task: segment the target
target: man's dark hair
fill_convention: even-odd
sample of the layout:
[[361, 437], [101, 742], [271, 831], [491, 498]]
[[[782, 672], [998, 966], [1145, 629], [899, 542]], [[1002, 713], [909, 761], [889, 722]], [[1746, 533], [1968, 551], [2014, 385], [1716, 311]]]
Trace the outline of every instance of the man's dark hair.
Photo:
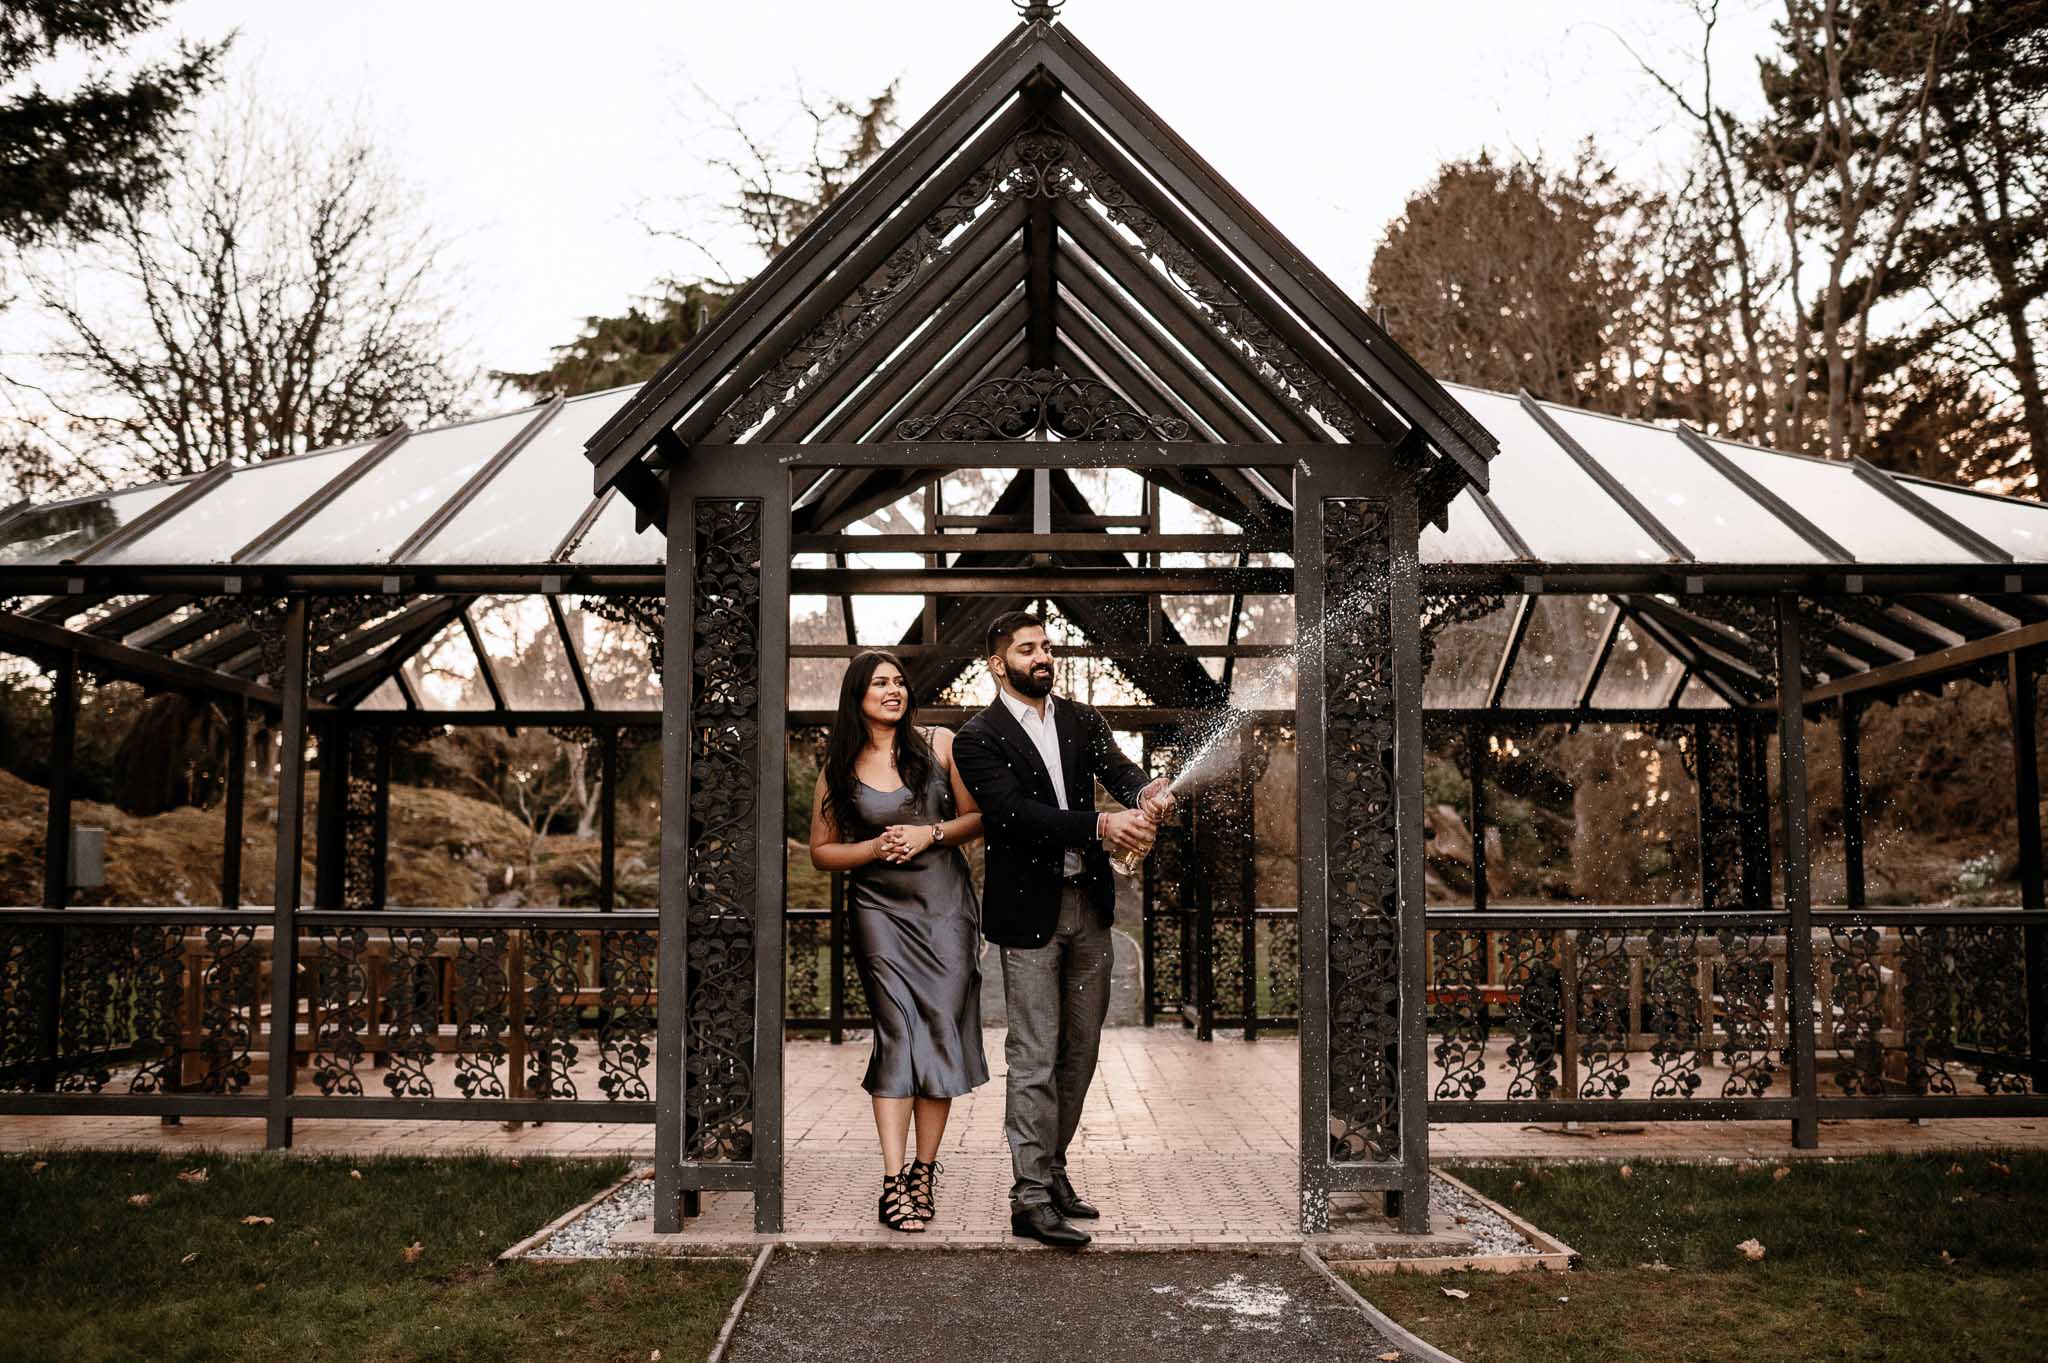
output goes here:
[[1046, 621], [1030, 611], [1019, 610], [1003, 613], [992, 622], [987, 632], [984, 657], [995, 656], [1005, 651], [1016, 635], [1026, 628], [1036, 627], [1043, 629]]

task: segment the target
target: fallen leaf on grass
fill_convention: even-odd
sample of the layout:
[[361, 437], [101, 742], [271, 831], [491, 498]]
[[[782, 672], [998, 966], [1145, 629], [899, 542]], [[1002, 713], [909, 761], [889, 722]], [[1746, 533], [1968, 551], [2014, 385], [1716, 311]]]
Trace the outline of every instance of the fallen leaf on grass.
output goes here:
[[1619, 1167], [1618, 1173], [1621, 1180], [1628, 1180], [1632, 1178], [1632, 1169], [1628, 1164], [1624, 1164]]
[[1866, 1228], [1856, 1227], [1854, 1231], [1854, 1235], [1867, 1237], [1869, 1233]]
[[181, 1258], [179, 1262], [181, 1266], [189, 1265], [197, 1261], [200, 1256], [197, 1251], [188, 1253]]
[[1950, 1176], [1962, 1175], [1965, 1172], [1963, 1166], [1959, 1163], [1952, 1163], [1946, 1172]]
[[1952, 1266], [1955, 1261], [1951, 1253], [1946, 1250], [1942, 1250], [1939, 1257], [1945, 1266]]
[[269, 1226], [275, 1224], [275, 1218], [267, 1216], [253, 1215], [241, 1217], [241, 1224], [247, 1226]]
[[1785, 1166], [1779, 1166], [1774, 1169], [1772, 1177], [1774, 1182], [1782, 1181], [1789, 1176], [1791, 1171]]
[[179, 1171], [177, 1175], [178, 1180], [190, 1184], [203, 1184], [208, 1182], [208, 1172], [204, 1167]]
[[128, 1205], [139, 1208], [146, 1208], [152, 1205], [153, 1195], [146, 1193], [139, 1193], [130, 1196], [127, 1200]]
[[412, 1264], [419, 1262], [424, 1254], [424, 1248], [421, 1242], [415, 1241], [401, 1252], [405, 1263]]
[[1744, 1256], [1746, 1260], [1753, 1262], [1762, 1260], [1766, 1253], [1765, 1247], [1756, 1239], [1752, 1238], [1742, 1242], [1736, 1247]]
[[359, 1169], [351, 1169], [349, 1173], [350, 1180], [361, 1181], [364, 1177]]
[[1445, 1287], [1440, 1289], [1444, 1296], [1458, 1300], [1463, 1300], [1469, 1298], [1469, 1292], [1461, 1289]]
[[1992, 1161], [1987, 1166], [1990, 1171], [2001, 1177], [2010, 1177], [2011, 1173], [2010, 1166], [2002, 1162]]
[[1853, 1295], [1859, 1299], [1864, 1298], [1866, 1294], [1864, 1288], [1857, 1286], [1852, 1288]]
[[31, 1174], [38, 1174], [48, 1167], [48, 1161], [36, 1161], [31, 1166], [30, 1170]]
[[650, 1351], [650, 1363], [661, 1363], [662, 1354], [660, 1350], [657, 1348]]
[[1667, 1273], [1672, 1271], [1671, 1267], [1660, 1259], [1648, 1262], [1635, 1264], [1635, 1268], [1640, 1271]]
[[1401, 1356], [1398, 1352], [1390, 1351], [1374, 1355], [1378, 1363], [1399, 1363]]

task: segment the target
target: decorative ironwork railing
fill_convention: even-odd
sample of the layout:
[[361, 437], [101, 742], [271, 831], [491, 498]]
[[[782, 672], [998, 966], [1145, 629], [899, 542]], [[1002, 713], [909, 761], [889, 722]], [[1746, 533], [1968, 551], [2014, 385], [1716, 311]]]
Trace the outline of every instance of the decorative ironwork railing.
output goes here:
[[2040, 916], [2013, 909], [1816, 910], [1811, 917], [1812, 968], [1803, 982], [1792, 973], [1787, 913], [1649, 909], [1430, 911], [1429, 928], [1430, 1115], [1433, 1121], [1623, 1120], [1944, 1115], [2047, 1112], [2048, 1058], [2031, 1054], [2027, 981], [2028, 937], [2048, 931]]
[[[651, 911], [391, 910], [302, 911], [289, 953], [292, 1079], [283, 1086], [283, 1117], [406, 1116], [434, 1119], [652, 1122], [657, 928]], [[279, 1083], [269, 1064], [273, 1027], [273, 915], [269, 910], [0, 909], [0, 1111], [125, 1111], [164, 1115], [274, 1115]]]

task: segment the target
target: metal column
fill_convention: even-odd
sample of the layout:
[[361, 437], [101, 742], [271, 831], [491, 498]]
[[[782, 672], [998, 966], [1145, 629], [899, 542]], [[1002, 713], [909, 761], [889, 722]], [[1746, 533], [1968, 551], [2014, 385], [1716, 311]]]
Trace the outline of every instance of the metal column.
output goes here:
[[289, 1148], [293, 1137], [289, 1101], [295, 1077], [293, 1067], [297, 918], [301, 888], [305, 748], [306, 744], [308, 602], [301, 596], [288, 602], [284, 625], [284, 665], [280, 760], [277, 787], [277, 835], [271, 966], [269, 1059], [267, 1086], [266, 1147]]
[[1777, 599], [1780, 802], [1784, 898], [1787, 915], [1787, 1015], [1792, 1047], [1791, 1075], [1794, 1100], [1793, 1141], [1795, 1148], [1817, 1148], [1819, 1121], [1815, 1025], [1815, 995], [1807, 775], [1804, 724], [1803, 643], [1797, 596], [1782, 593]]

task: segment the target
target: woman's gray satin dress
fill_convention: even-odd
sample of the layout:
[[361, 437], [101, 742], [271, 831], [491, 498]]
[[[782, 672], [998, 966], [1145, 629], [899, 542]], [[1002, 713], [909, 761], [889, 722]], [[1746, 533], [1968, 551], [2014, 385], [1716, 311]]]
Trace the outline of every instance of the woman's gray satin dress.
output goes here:
[[[988, 1080], [980, 1022], [979, 911], [967, 862], [957, 846], [939, 844], [906, 863], [875, 861], [847, 873], [846, 887], [855, 960], [874, 1017], [874, 1047], [862, 1086], [873, 1096], [895, 1098], [950, 1098], [964, 1094]], [[882, 793], [862, 782], [856, 788], [857, 824], [846, 836], [863, 841], [893, 824], [929, 824], [955, 816], [949, 773], [939, 767], [913, 802], [905, 789]]]

